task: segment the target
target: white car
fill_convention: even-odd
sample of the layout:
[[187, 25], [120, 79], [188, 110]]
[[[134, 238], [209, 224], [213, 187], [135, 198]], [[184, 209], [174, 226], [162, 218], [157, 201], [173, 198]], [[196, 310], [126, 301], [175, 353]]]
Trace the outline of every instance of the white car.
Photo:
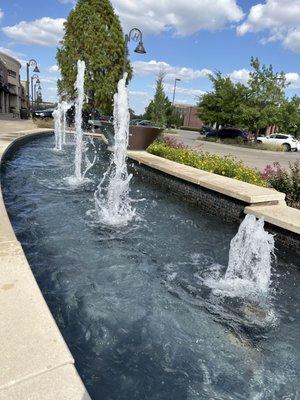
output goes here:
[[300, 150], [300, 145], [299, 141], [295, 139], [293, 135], [276, 133], [269, 136], [261, 136], [257, 137], [257, 143], [264, 143], [281, 146], [283, 147], [285, 151], [295, 151]]

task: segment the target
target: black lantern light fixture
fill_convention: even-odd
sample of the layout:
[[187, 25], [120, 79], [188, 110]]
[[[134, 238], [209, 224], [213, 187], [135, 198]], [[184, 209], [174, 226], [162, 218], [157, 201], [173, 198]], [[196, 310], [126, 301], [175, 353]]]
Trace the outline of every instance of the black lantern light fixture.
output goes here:
[[126, 71], [126, 66], [128, 58], [129, 52], [128, 47], [128, 43], [131, 41], [137, 42], [138, 44], [134, 51], [135, 52], [139, 54], [146, 54], [146, 51], [143, 42], [143, 36], [141, 31], [137, 28], [134, 28], [130, 30], [129, 34], [125, 34], [124, 54], [124, 58], [123, 73], [127, 72]]

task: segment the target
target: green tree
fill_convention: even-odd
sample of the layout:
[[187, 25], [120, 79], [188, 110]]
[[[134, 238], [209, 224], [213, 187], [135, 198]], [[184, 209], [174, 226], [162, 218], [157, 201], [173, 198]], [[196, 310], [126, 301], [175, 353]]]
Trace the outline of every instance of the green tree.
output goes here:
[[199, 106], [199, 116], [205, 123], [210, 124], [216, 123], [223, 126], [240, 126], [244, 125], [241, 117], [242, 107], [246, 103], [249, 96], [249, 91], [247, 87], [240, 83], [234, 84], [229, 77], [221, 76], [223, 75], [219, 72], [209, 76], [213, 86], [212, 91], [203, 95], [200, 99]]
[[282, 115], [280, 121], [278, 125], [280, 131], [284, 133], [292, 134], [296, 137], [300, 138], [300, 97], [294, 95], [290, 100], [286, 100], [284, 104], [282, 105], [281, 110]]
[[[89, 101], [88, 102], [90, 107], [100, 109], [103, 113], [110, 114], [112, 111], [112, 100], [113, 96], [116, 91], [117, 83], [121, 77], [125, 54], [124, 53], [124, 39], [122, 30], [119, 19], [116, 15], [112, 6], [109, 0], [78, 0], [75, 8], [71, 11], [65, 24], [65, 34], [56, 56], [61, 73], [61, 79], [58, 83], [58, 87], [60, 95], [73, 99], [75, 96], [74, 84], [76, 80], [77, 68], [76, 64], [79, 59], [84, 60], [86, 64], [85, 86]], [[132, 72], [129, 61], [127, 67], [130, 80]]]
[[251, 63], [252, 71], [249, 78], [248, 84], [250, 92], [247, 104], [244, 105], [243, 119], [250, 130], [258, 132], [261, 129], [274, 125], [280, 125], [282, 114], [281, 108], [285, 103], [285, 90], [288, 85], [286, 81], [285, 74], [282, 72], [278, 73], [274, 71], [272, 65], [267, 66], [261, 64], [258, 58], [251, 57]]
[[278, 73], [274, 72], [272, 66], [261, 65], [260, 61], [256, 58], [251, 58], [251, 64], [252, 70], [247, 85], [232, 82], [229, 76], [224, 76], [219, 72], [209, 76], [213, 86], [213, 90], [200, 98], [199, 105], [199, 115], [202, 120], [210, 124], [216, 123], [223, 126], [237, 126], [258, 133], [260, 129], [264, 129], [269, 126], [282, 124], [283, 109], [286, 105], [285, 90], [288, 85], [285, 76], [283, 72]]
[[150, 107], [149, 113], [150, 119], [156, 126], [161, 127], [165, 126], [167, 122], [167, 108], [168, 106], [167, 101], [167, 97], [164, 91], [164, 87], [163, 83], [165, 75], [162, 71], [158, 75], [156, 83], [156, 90], [155, 95], [153, 101], [149, 104], [148, 108]]
[[40, 90], [37, 91], [36, 100], [36, 107], [37, 107], [42, 104], [43, 100], [42, 98], [42, 94]]

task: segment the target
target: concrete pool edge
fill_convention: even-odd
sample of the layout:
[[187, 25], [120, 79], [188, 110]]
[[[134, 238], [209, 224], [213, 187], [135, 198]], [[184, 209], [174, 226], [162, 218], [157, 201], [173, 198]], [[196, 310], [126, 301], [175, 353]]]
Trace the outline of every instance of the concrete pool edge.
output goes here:
[[[285, 194], [276, 191], [272, 189], [264, 188], [204, 171], [171, 161], [151, 154], [144, 151], [129, 151], [128, 154], [129, 159], [142, 166], [171, 177], [199, 188], [216, 194], [220, 197], [231, 199], [233, 205], [234, 203], [238, 204], [243, 214], [253, 214], [259, 218], [263, 217], [270, 227], [275, 229], [275, 234], [282, 235], [285, 233], [290, 236], [293, 243], [299, 243], [300, 225], [300, 210], [295, 209], [287, 206], [285, 202]], [[237, 221], [237, 217], [232, 219]]]
[[[0, 400], [11, 400], [23, 398], [45, 400], [55, 400], [61, 397], [67, 400], [91, 400], [74, 366], [74, 360], [41, 293], [22, 248], [16, 237], [7, 214], [0, 185], [0, 335], [1, 339], [0, 362]], [[53, 133], [53, 129], [37, 129], [33, 130], [18, 132], [14, 134], [0, 135], [0, 166], [8, 154], [18, 142], [22, 142], [37, 136]]]

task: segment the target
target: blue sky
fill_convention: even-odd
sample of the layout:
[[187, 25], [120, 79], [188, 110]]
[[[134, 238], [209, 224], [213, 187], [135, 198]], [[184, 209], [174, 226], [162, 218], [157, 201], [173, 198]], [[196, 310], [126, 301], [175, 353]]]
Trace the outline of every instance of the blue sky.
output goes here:
[[[218, 70], [235, 80], [246, 81], [249, 68], [250, 56], [257, 56], [266, 64], [272, 63], [275, 70], [286, 72], [291, 85], [287, 91], [287, 95], [300, 94], [300, 77], [299, 73], [300, 47], [300, 0], [194, 0], [189, 2], [184, 0], [111, 0], [126, 32], [134, 25], [144, 31], [144, 43], [147, 51], [147, 55], [138, 55], [133, 52], [135, 44], [130, 44], [130, 56], [133, 63], [135, 74], [129, 86], [131, 106], [138, 112], [142, 112], [153, 95], [156, 76], [159, 70], [164, 69], [166, 73], [166, 90], [171, 99], [173, 85], [175, 76], [181, 78], [176, 95], [176, 102], [190, 104], [194, 104], [198, 95], [210, 89], [210, 83], [206, 76], [208, 72]], [[63, 33], [63, 22], [74, 5], [73, 0], [0, 0], [0, 50], [17, 56], [23, 63], [30, 58], [36, 58], [40, 64], [44, 100], [56, 100], [56, 80], [59, 74], [55, 67], [55, 57], [56, 47]], [[23, 67], [23, 78], [26, 71]]]

